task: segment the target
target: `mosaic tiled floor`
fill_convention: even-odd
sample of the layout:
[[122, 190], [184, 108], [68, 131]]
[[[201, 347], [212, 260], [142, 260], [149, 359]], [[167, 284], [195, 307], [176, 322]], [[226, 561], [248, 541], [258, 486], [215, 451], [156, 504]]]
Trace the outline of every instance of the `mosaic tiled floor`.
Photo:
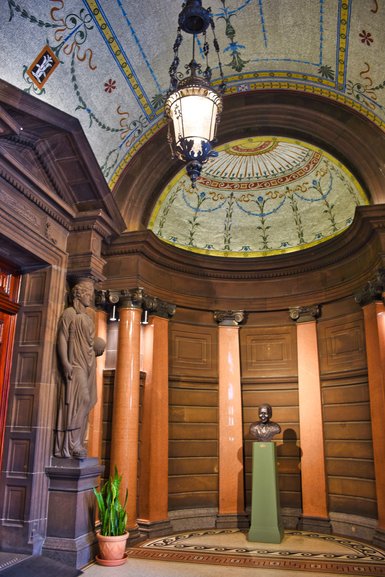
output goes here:
[[128, 550], [128, 557], [151, 560], [196, 563], [215, 565], [314, 572], [319, 573], [340, 573], [346, 575], [385, 576], [385, 552], [376, 547], [343, 537], [307, 532], [287, 530], [281, 544], [269, 544], [249, 542], [246, 533], [237, 529], [221, 530], [188, 531], [167, 537], [150, 540]]

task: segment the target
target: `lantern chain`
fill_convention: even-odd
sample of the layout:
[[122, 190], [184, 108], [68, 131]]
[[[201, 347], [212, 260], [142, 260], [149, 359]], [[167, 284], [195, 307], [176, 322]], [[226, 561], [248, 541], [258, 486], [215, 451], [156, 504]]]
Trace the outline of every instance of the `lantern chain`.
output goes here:
[[180, 62], [179, 53], [179, 48], [183, 40], [180, 27], [178, 27], [176, 39], [173, 46], [174, 57], [169, 69], [170, 81], [170, 86], [169, 91], [171, 92], [177, 89], [178, 83], [178, 67]]
[[226, 85], [224, 77], [223, 69], [222, 64], [220, 58], [220, 50], [218, 41], [215, 32], [215, 24], [213, 18], [211, 18], [210, 23], [213, 35], [213, 44], [217, 55], [219, 72], [220, 72], [221, 82], [219, 86], [219, 91], [223, 94], [225, 90]]

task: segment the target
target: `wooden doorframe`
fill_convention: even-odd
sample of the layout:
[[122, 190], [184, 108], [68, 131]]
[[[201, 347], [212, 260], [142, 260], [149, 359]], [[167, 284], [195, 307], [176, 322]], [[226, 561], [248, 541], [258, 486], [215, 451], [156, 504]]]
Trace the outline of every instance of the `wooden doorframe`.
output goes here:
[[17, 313], [20, 307], [18, 303], [20, 284], [20, 273], [10, 265], [0, 260], [0, 362], [0, 464], [2, 464], [4, 437], [7, 412], [13, 349], [14, 342]]

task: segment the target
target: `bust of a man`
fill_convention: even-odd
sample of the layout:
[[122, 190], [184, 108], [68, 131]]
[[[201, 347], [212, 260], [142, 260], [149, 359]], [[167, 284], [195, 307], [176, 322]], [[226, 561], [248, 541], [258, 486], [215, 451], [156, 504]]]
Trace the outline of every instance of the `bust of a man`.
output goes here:
[[266, 403], [260, 406], [258, 410], [259, 414], [260, 421], [251, 423], [249, 431], [251, 436], [257, 441], [262, 442], [266, 442], [270, 441], [275, 435], [281, 433], [281, 428], [279, 424], [269, 420], [272, 416], [272, 406]]

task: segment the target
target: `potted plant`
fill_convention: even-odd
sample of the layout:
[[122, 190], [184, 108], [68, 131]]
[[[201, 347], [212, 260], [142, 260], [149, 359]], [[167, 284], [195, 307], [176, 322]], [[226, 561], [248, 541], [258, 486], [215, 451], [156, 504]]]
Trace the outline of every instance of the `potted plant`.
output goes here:
[[100, 490], [93, 489], [95, 494], [99, 511], [99, 516], [101, 525], [97, 535], [99, 547], [99, 555], [95, 557], [98, 564], [113, 566], [123, 564], [126, 560], [125, 550], [128, 533], [126, 530], [127, 520], [126, 506], [128, 495], [127, 488], [123, 504], [121, 503], [119, 494], [122, 476], [119, 476], [115, 465], [114, 475], [109, 477]]

